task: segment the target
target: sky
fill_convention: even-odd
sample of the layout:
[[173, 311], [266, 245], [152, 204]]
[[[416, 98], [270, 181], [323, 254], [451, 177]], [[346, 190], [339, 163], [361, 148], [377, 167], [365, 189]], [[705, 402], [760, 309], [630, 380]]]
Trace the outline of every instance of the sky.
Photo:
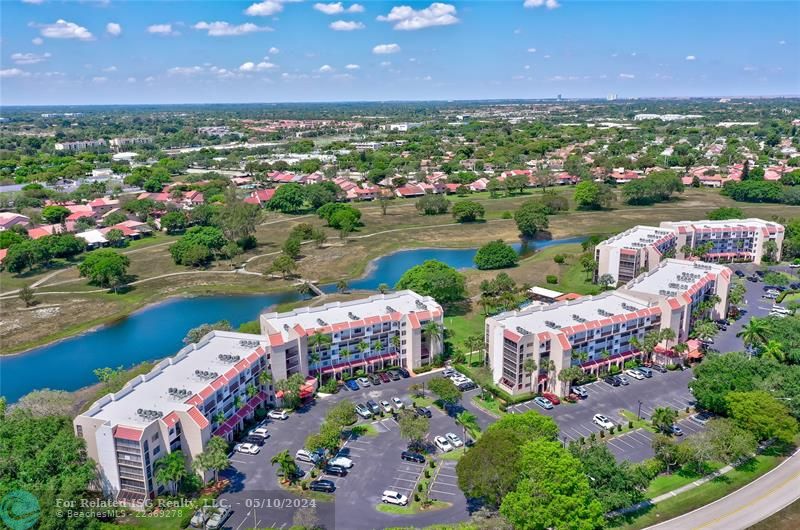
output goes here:
[[211, 103], [549, 98], [646, 97], [687, 97], [799, 95], [800, 89], [800, 1], [686, 1], [514, 0], [451, 2], [320, 2], [297, 0], [231, 1], [1, 0], [0, 13], [0, 105]]

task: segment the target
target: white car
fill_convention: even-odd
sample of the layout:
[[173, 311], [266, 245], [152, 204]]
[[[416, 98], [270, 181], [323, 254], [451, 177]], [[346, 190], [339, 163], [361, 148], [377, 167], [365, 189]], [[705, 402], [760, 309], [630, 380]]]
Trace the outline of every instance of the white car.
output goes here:
[[239, 453], [250, 454], [254, 455], [260, 453], [260, 446], [250, 443], [240, 443], [235, 446], [234, 450]]
[[389, 490], [385, 490], [382, 495], [382, 502], [388, 504], [392, 504], [396, 505], [403, 506], [407, 505], [408, 501], [407, 496], [401, 494], [395, 491]]
[[258, 427], [256, 428], [251, 430], [248, 434], [250, 436], [255, 436], [263, 438], [265, 438], [269, 437], [268, 430], [264, 427]]
[[437, 436], [434, 440], [434, 445], [443, 452], [449, 452], [454, 449], [450, 442], [446, 438], [442, 436]]
[[453, 433], [447, 433], [445, 436], [452, 446], [456, 448], [461, 447], [463, 446], [463, 442], [460, 438], [460, 437]]
[[642, 373], [637, 370], [633, 369], [629, 369], [625, 371], [625, 374], [638, 380], [643, 380], [645, 377]]
[[284, 420], [288, 419], [288, 415], [285, 411], [277, 409], [273, 410], [272, 410], [268, 413], [268, 417], [271, 419]]
[[619, 375], [617, 376], [620, 382], [623, 386], [629, 385], [630, 383], [629, 379], [625, 376], [623, 375]]
[[340, 466], [347, 469], [352, 468], [353, 464], [352, 460], [346, 457], [342, 456], [337, 456], [328, 462], [329, 466], [330, 465]]
[[295, 459], [299, 461], [315, 464], [320, 459], [317, 455], [310, 452], [304, 449], [298, 449], [295, 455]]
[[391, 413], [392, 412], [392, 408], [389, 402], [385, 400], [381, 400], [383, 401], [380, 401], [380, 406], [383, 410], [383, 411], [387, 413]]
[[404, 405], [401, 399], [397, 397], [392, 397], [391, 399], [394, 406], [397, 411], [398, 411], [404, 408]]
[[604, 429], [609, 429], [614, 427], [614, 423], [610, 419], [605, 416], [600, 414], [596, 414], [593, 418], [593, 423]]
[[357, 379], [357, 383], [363, 388], [365, 388], [371, 386], [371, 384], [368, 378], [364, 377], [361, 377]]

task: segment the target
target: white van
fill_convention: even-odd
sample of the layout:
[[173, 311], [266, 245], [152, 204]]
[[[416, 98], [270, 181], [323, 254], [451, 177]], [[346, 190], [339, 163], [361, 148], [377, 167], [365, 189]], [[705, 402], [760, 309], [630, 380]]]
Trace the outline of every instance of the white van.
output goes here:
[[772, 314], [773, 313], [778, 313], [788, 315], [792, 314], [792, 311], [787, 308], [783, 307], [779, 305], [773, 305], [771, 309]]

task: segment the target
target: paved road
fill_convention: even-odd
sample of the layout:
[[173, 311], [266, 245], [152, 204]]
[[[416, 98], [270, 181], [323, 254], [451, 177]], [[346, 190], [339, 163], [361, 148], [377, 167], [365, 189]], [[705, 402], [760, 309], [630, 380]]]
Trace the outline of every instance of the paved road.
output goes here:
[[779, 511], [800, 498], [800, 455], [795, 454], [769, 473], [729, 495], [717, 501], [682, 516], [651, 527], [651, 529], [666, 530], [685, 530], [694, 529], [715, 530], [734, 530], [745, 529]]

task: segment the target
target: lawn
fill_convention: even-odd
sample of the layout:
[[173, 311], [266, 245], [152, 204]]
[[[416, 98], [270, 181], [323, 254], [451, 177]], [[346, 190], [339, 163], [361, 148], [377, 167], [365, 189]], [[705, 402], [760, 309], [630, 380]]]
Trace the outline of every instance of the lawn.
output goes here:
[[429, 506], [424, 508], [419, 502], [412, 501], [408, 506], [401, 506], [383, 503], [376, 505], [376, 510], [385, 513], [400, 515], [414, 515], [424, 512], [435, 511], [449, 508], [452, 504], [444, 501], [432, 500]]
[[464, 454], [467, 448], [461, 447], [452, 450], [452, 451], [443, 454], [438, 458], [445, 460], [458, 461]]
[[713, 462], [706, 465], [705, 473], [698, 473], [692, 470], [681, 469], [669, 475], [660, 475], [651, 482], [646, 492], [646, 497], [651, 499], [658, 496], [682, 487], [695, 481], [723, 467], [721, 463]]
[[478, 407], [484, 410], [490, 414], [498, 417], [505, 414], [500, 408], [500, 402], [496, 399], [484, 400], [481, 396], [477, 395], [472, 397], [472, 403]]

